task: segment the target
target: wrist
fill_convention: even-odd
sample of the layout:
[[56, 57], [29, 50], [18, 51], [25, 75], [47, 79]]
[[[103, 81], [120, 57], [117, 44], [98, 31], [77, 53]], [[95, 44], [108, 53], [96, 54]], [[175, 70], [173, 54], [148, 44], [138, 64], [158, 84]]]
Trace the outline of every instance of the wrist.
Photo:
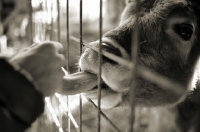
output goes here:
[[23, 68], [19, 65], [15, 63], [14, 63], [11, 61], [8, 62], [13, 66], [11, 67], [15, 68], [13, 69], [19, 72], [21, 74], [25, 76], [27, 80], [33, 84], [36, 90], [37, 89], [39, 92], [40, 90], [39, 85], [38, 84], [32, 76], [27, 70]]
[[38, 91], [38, 87], [39, 88], [37, 84], [30, 75], [30, 74], [21, 68], [17, 65], [11, 65], [4, 59], [0, 59], [0, 75], [2, 79], [0, 81], [1, 89], [0, 91], [2, 99], [5, 103], [7, 108], [13, 117], [21, 122], [26, 122], [24, 123], [31, 124], [44, 110], [44, 96]]

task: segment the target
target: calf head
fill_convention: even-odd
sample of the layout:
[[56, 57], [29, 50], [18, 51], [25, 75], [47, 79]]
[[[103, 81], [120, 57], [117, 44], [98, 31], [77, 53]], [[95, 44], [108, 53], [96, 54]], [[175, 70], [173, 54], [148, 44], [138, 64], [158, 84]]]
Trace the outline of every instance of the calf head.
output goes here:
[[[141, 0], [138, 4], [139, 10], [138, 14], [139, 40], [139, 45], [138, 64], [149, 68], [155, 72], [160, 74], [181, 84], [184, 91], [187, 92], [194, 70], [195, 64], [198, 58], [200, 46], [198, 33], [199, 31], [198, 4], [191, 0]], [[104, 84], [102, 84], [102, 96], [101, 100], [103, 108], [111, 108], [128, 102], [129, 98], [131, 76], [131, 70], [105, 57], [103, 57], [102, 66], [102, 77]], [[121, 21], [119, 25], [116, 29], [110, 31], [103, 35], [102, 42], [102, 49], [116, 55], [121, 57], [126, 60], [131, 60], [131, 44], [134, 39], [132, 33], [136, 26], [136, 4], [134, 0], [126, 2], [128, 3], [122, 15]], [[165, 90], [153, 83], [141, 77], [137, 77], [136, 83], [136, 104], [144, 106], [154, 106], [170, 104], [178, 101], [182, 96], [175, 93], [169, 90]], [[88, 47], [81, 56], [79, 64], [82, 70], [84, 70], [96, 74], [98, 73], [98, 53]], [[97, 102], [98, 94], [95, 88], [84, 93], [85, 96], [91, 99], [95, 102]], [[90, 45], [99, 48], [99, 41], [91, 42]]]

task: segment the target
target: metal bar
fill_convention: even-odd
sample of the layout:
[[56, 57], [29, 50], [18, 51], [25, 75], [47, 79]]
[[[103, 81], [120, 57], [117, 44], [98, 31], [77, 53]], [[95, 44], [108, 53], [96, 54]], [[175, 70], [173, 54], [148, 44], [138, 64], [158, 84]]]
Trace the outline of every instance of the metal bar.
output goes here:
[[47, 28], [46, 28], [48, 24], [48, 4], [47, 2], [49, 1], [45, 0], [44, 5], [44, 13], [47, 17], [44, 17], [44, 40], [47, 40]]
[[103, 26], [102, 21], [103, 23], [102, 18], [103, 20], [102, 13], [102, 0], [100, 0], [100, 5], [99, 20], [99, 48], [98, 57], [99, 65], [98, 72], [99, 70], [98, 75], [98, 126], [97, 131], [100, 132], [101, 130], [101, 115], [100, 117], [101, 113], [101, 87], [102, 79], [101, 81], [102, 67], [101, 65], [102, 61], [102, 24]]
[[57, 14], [58, 12], [57, 19], [57, 28], [58, 30], [57, 35], [57, 39], [59, 43], [60, 41], [60, 2], [61, 1], [57, 0]]
[[[70, 97], [70, 96], [62, 96], [63, 98], [62, 98], [59, 97], [62, 95], [60, 95], [56, 93], [55, 92], [55, 96], [59, 99], [59, 103], [60, 102], [62, 106], [65, 111], [65, 113], [68, 118], [68, 132], [72, 131], [71, 130], [71, 126], [70, 121], [71, 118], [73, 124], [74, 124], [76, 129], [78, 130], [79, 127], [76, 126], [79, 126], [75, 124], [77, 124], [75, 121], [75, 120], [71, 114], [69, 105]], [[62, 70], [65, 74], [66, 75], [68, 75], [68, 73], [62, 66], [61, 68]], [[63, 102], [65, 101], [62, 99], [66, 97], [67, 101], [66, 99], [65, 102]]]
[[[2, 6], [3, 8], [2, 1], [2, 0], [0, 0], [0, 14], [2, 11]], [[0, 25], [1, 26], [2, 26], [1, 29], [3, 26], [3, 22], [1, 15], [0, 16], [0, 24], [2, 24], [2, 25]], [[3, 35], [3, 30], [1, 33], [0, 31], [0, 35]]]
[[[63, 108], [61, 104], [61, 103], [58, 102], [58, 110], [59, 114], [58, 112], [59, 116], [59, 121], [62, 128], [63, 126], [63, 119], [62, 121], [63, 117]], [[63, 96], [59, 97], [62, 98], [62, 97]]]
[[31, 45], [33, 42], [33, 21], [32, 17], [34, 17], [32, 15], [33, 11], [32, 4], [32, 0], [30, 0], [29, 5], [30, 10], [29, 15], [30, 31], [30, 33]]
[[131, 54], [131, 59], [133, 64], [132, 73], [132, 77], [130, 91], [130, 101], [131, 111], [129, 119], [130, 126], [129, 127], [129, 131], [132, 132], [134, 131], [134, 127], [132, 126], [134, 126], [135, 116], [135, 92], [136, 86], [137, 70], [137, 62], [139, 46], [139, 36], [138, 19], [138, 14], [139, 8], [138, 6], [139, 0], [136, 0], [136, 14], [135, 12], [136, 17], [135, 21], [135, 25], [134, 29], [132, 33], [132, 39], [133, 37], [132, 41]]
[[[71, 132], [71, 120], [72, 120], [72, 123], [74, 123], [72, 118], [69, 117], [71, 117], [71, 112], [70, 112], [70, 103], [69, 104], [70, 96], [67, 96], [67, 107], [68, 107], [68, 111], [66, 112], [66, 114], [68, 116], [68, 132]], [[76, 127], [76, 125], [75, 126]], [[70, 119], [71, 119], [71, 120]], [[77, 128], [78, 129], [78, 128]]]
[[[57, 4], [57, 32], [58, 30], [57, 35], [57, 41], [60, 42], [61, 42], [60, 31], [61, 33], [60, 24], [60, 0], [55, 1], [57, 2], [56, 6]], [[59, 117], [59, 121], [62, 128], [62, 107], [60, 103], [58, 103]]]
[[47, 120], [49, 121], [48, 124], [49, 124], [48, 131], [51, 132], [52, 132], [53, 128], [53, 125], [51, 125], [51, 121], [53, 120], [52, 116], [47, 107], [47, 103], [45, 103], [45, 111], [46, 109], [45, 113], [47, 114]]
[[66, 48], [66, 53], [65, 54], [67, 63], [66, 68], [66, 69], [68, 72], [69, 73], [70, 73], [69, 68], [69, 58], [70, 60], [69, 55], [69, 0], [67, 0], [66, 3], [66, 37], [67, 41], [66, 39], [67, 43]]
[[[36, 14], [35, 18], [36, 22], [35, 22], [37, 26], [37, 30], [36, 35], [37, 33], [36, 38], [36, 40], [34, 40], [39, 42], [40, 41], [41, 43], [42, 39], [42, 34], [43, 36], [42, 31], [42, 18], [37, 16]], [[38, 14], [41, 13], [41, 9], [37, 12], [40, 12]], [[41, 0], [41, 2], [42, 2], [42, 1]], [[40, 15], [41, 15], [42, 14], [40, 14]]]
[[[70, 74], [69, 63], [69, 58], [70, 60], [69, 55], [69, 42], [70, 44], [69, 39], [69, 0], [66, 0], [66, 37], [67, 41], [66, 39], [67, 42], [66, 49], [64, 53], [66, 58], [67, 65], [65, 67], [68, 73], [69, 74]], [[70, 108], [69, 102], [69, 98], [71, 97], [67, 96], [67, 106], [69, 110], [68, 111], [66, 114], [70, 117], [70, 109], [69, 106]], [[72, 131], [71, 130], [71, 122], [69, 117], [68, 119], [68, 132]], [[73, 121], [72, 122], [73, 124]]]
[[79, 132], [82, 132], [82, 97], [80, 93], [79, 98]]
[[[80, 47], [79, 45], [80, 49], [80, 57], [82, 53], [82, 42], [83, 44], [82, 39], [82, 10], [83, 12], [82, 8], [83, 4], [82, 5], [82, 0], [80, 0], [79, 6], [80, 6], [79, 12], [80, 10], [79, 14], [80, 12], [79, 16], [80, 15], [79, 17], [80, 23], [79, 22], [80, 26], [80, 32], [79, 30], [80, 36]], [[79, 113], [80, 111], [79, 118], [79, 122], [80, 126], [79, 131], [82, 132], [82, 97], [80, 93], [79, 98]]]
[[[34, 33], [35, 33], [33, 41], [35, 44], [35, 41], [38, 41], [35, 39], [39, 37], [35, 37], [38, 35], [38, 25], [36, 15], [35, 11], [34, 14]], [[36, 34], [37, 34], [37, 35], [36, 36]]]
[[82, 53], [82, 42], [83, 44], [82, 39], [82, 0], [80, 0], [80, 19], [79, 17], [80, 21], [80, 33], [79, 31], [80, 35], [80, 56]]
[[[108, 118], [100, 109], [100, 113], [110, 124], [117, 132], [121, 132], [120, 129]], [[98, 111], [98, 106], [96, 105], [95, 104], [91, 99], [86, 98], [87, 101], [90, 102]]]
[[50, 7], [51, 12], [50, 10], [51, 19], [50, 32], [50, 40], [52, 40], [53, 34], [53, 0], [51, 0], [51, 9]]
[[[41, 41], [44, 41], [45, 39], [45, 32], [44, 34], [45, 30], [45, 17], [42, 17], [41, 20], [41, 31], [42, 37]], [[44, 15], [45, 9], [45, 0], [42, 0], [42, 15]]]

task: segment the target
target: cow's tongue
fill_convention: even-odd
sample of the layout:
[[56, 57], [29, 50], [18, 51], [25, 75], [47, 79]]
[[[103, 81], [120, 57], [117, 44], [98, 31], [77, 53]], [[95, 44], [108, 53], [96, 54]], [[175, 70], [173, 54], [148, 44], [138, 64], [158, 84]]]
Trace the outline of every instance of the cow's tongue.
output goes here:
[[93, 89], [97, 84], [97, 76], [98, 75], [87, 72], [79, 72], [77, 73], [64, 76], [64, 78], [62, 94], [70, 95], [77, 94]]

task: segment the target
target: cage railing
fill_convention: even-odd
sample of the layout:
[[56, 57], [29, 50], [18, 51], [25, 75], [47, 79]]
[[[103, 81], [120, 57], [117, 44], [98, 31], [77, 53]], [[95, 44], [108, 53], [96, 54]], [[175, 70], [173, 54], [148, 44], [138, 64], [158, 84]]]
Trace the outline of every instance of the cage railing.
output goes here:
[[[60, 14], [60, 0], [40, 0], [44, 7], [42, 10], [45, 10], [50, 13], [51, 17], [50, 24], [46, 22], [42, 23], [43, 22], [31, 22], [36, 19], [32, 12], [30, 15], [31, 32], [31, 36], [30, 39], [33, 41], [53, 40], [53, 33], [57, 33], [57, 40], [55, 37], [54, 39], [62, 43], [60, 37], [65, 34], [67, 44], [63, 45], [65, 49], [64, 54], [66, 58], [66, 61], [69, 61], [69, 46], [70, 40], [77, 42], [80, 46], [80, 56], [82, 53], [82, 45], [86, 46], [87, 48], [91, 48], [99, 54], [99, 66], [98, 71], [99, 69], [98, 80], [98, 89], [99, 93], [98, 98], [98, 105], [95, 105], [93, 101], [89, 99], [87, 99], [98, 111], [97, 117], [98, 119], [98, 124], [97, 131], [100, 132], [101, 130], [101, 116], [106, 119], [115, 130], [115, 131], [120, 132], [120, 130], [101, 110], [101, 105], [100, 107], [101, 101], [101, 61], [102, 55], [112, 60], [125, 67], [131, 69], [133, 77], [131, 87], [131, 94], [130, 98], [131, 102], [130, 104], [131, 108], [130, 126], [130, 132], [133, 132], [134, 116], [134, 108], [135, 110], [134, 104], [135, 98], [134, 94], [135, 80], [136, 76], [140, 76], [160, 86], [164, 89], [170, 90], [178, 94], [184, 93], [181, 85], [174, 81], [169, 79], [166, 77], [154, 72], [150, 69], [141, 65], [137, 64], [137, 58], [139, 45], [137, 39], [132, 42], [132, 50], [134, 50], [132, 56], [132, 60], [125, 60], [122, 58], [105, 51], [101, 49], [103, 27], [102, 14], [102, 0], [99, 0], [99, 8], [100, 12], [99, 17], [99, 38], [100, 48], [91, 47], [87, 42], [83, 42], [82, 33], [83, 35], [82, 18], [82, 4], [84, 1], [80, 0], [79, 2], [80, 14], [79, 18], [80, 26], [79, 30], [80, 30], [79, 38], [70, 35], [69, 30], [69, 0], [66, 0], [66, 34], [61, 31], [60, 25], [61, 19]], [[45, 98], [46, 104], [49, 111], [59, 131], [61, 132], [66, 131], [62, 127], [63, 123], [62, 118], [63, 114], [68, 117], [68, 127], [67, 131], [70, 132], [71, 122], [74, 126], [78, 132], [82, 132], [82, 98], [85, 98], [80, 95], [79, 94], [80, 110], [79, 125], [75, 120], [72, 115], [70, 111], [70, 104], [68, 96], [65, 101], [62, 96], [58, 94], [54, 94], [57, 101], [59, 109], [62, 108], [61, 113], [57, 115], [53, 107], [53, 101], [52, 103], [53, 98]], [[47, 36], [46, 32], [43, 32], [44, 37], [39, 37], [38, 40], [33, 38], [33, 36], [38, 34], [36, 33], [42, 31], [50, 30], [49, 39]], [[53, 13], [53, 9], [57, 9], [57, 20], [54, 20]], [[136, 28], [134, 32], [134, 36], [132, 37], [138, 38], [138, 29]], [[69, 62], [66, 63], [68, 64], [64, 67], [70, 75]], [[53, 21], [56, 21], [57, 26], [55, 26]], [[35, 11], [32, 10], [32, 5], [30, 4], [31, 11]], [[56, 4], [56, 8], [52, 8], [55, 4]], [[137, 4], [140, 0], [136, 0]], [[48, 5], [50, 8], [47, 8]], [[136, 23], [137, 25], [137, 18]]]

